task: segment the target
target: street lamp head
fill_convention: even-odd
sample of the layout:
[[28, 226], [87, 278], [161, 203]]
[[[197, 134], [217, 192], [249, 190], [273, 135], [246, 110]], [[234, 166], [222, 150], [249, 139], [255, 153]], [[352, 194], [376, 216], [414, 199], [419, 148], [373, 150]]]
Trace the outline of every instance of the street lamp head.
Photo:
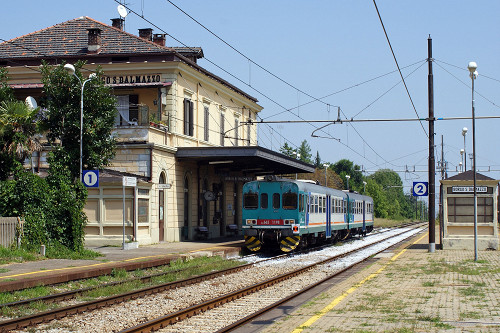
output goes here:
[[472, 74], [476, 71], [477, 67], [477, 66], [476, 62], [469, 62], [467, 67], [470, 73]]
[[97, 74], [96, 73], [92, 73], [89, 75], [89, 79], [92, 79], [90, 80], [97, 78]]
[[75, 68], [71, 63], [70, 65], [69, 63], [64, 65], [64, 69], [71, 75], [74, 75], [75, 73]]
[[463, 127], [462, 131], [462, 135], [465, 136], [468, 130], [467, 127]]
[[346, 180], [347, 179], [350, 179], [350, 175], [345, 175]]
[[324, 163], [326, 164], [322, 164], [324, 165], [322, 166], [326, 168], [330, 166], [329, 165], [328, 163]]
[[464, 153], [464, 149], [460, 149], [460, 154], [463, 155]]

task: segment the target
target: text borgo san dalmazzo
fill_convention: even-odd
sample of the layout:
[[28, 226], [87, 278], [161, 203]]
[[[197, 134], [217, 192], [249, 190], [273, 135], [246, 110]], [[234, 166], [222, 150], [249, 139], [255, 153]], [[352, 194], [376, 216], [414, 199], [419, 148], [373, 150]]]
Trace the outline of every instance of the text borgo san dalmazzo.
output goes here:
[[124, 84], [147, 83], [156, 83], [161, 82], [161, 75], [159, 74], [149, 74], [147, 75], [139, 75], [117, 76], [107, 76], [103, 77], [103, 80], [105, 84]]

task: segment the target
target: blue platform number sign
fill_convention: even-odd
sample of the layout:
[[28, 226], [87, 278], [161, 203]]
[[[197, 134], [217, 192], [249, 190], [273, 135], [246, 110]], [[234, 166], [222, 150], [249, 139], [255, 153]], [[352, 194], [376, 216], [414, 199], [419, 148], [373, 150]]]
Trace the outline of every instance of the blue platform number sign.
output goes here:
[[82, 178], [83, 184], [87, 187], [99, 187], [99, 170], [83, 170], [82, 173]]
[[428, 182], [413, 182], [413, 196], [428, 196]]

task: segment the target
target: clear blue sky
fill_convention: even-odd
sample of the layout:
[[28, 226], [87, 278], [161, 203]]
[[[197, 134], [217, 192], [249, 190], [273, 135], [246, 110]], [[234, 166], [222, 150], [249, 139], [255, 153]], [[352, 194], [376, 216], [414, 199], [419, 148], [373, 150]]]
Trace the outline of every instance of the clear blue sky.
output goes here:
[[[300, 92], [270, 75], [225, 45], [165, 0], [131, 0], [129, 7], [186, 45], [202, 47], [207, 58], [233, 75], [229, 75], [203, 59], [198, 63], [258, 98], [264, 109], [259, 116], [265, 120], [327, 120], [337, 118], [337, 105], [348, 118], [361, 119], [414, 118], [416, 114], [403, 86], [377, 14], [373, 1], [301, 1], [297, 0], [253, 1], [204, 0], [172, 1], [254, 62], [305, 93]], [[427, 77], [427, 39], [430, 33], [433, 40], [435, 111], [436, 117], [471, 117], [471, 82], [466, 67], [469, 61], [477, 61], [479, 76], [476, 82], [476, 116], [500, 116], [500, 20], [500, 1], [386, 1], [378, 0], [377, 4], [399, 64], [403, 71], [415, 107], [420, 117], [428, 116]], [[390, 123], [369, 122], [350, 125], [331, 125], [318, 135], [341, 139], [311, 138], [317, 124], [288, 124], [260, 125], [259, 145], [278, 151], [285, 139], [294, 148], [305, 139], [311, 145], [313, 157], [318, 151], [323, 162], [335, 162], [345, 157], [371, 171], [383, 168], [427, 171], [428, 139], [419, 122]], [[111, 0], [61, 1], [40, 1], [18, 0], [3, 3], [0, 25], [0, 38], [7, 40], [81, 16], [88, 16], [105, 23], [118, 16], [116, 2]], [[441, 152], [441, 135], [444, 135], [444, 153], [452, 176], [460, 160], [460, 150], [463, 146], [462, 127], [468, 127], [466, 152], [472, 153], [472, 126], [470, 120], [438, 121], [435, 126], [438, 162]], [[499, 120], [476, 120], [476, 139], [477, 163], [480, 170], [491, 169], [500, 170], [499, 144]], [[126, 31], [137, 35], [137, 29], [153, 26], [131, 12], [126, 20]], [[414, 180], [427, 180], [427, 173], [399, 173], [407, 186]], [[179, 46], [178, 42], [167, 36], [167, 46]], [[307, 94], [316, 98], [331, 95], [320, 102], [305, 103], [313, 101]], [[500, 180], [500, 171], [483, 173]], [[370, 82], [360, 84], [385, 74], [389, 74]], [[423, 121], [427, 133], [429, 124]]]

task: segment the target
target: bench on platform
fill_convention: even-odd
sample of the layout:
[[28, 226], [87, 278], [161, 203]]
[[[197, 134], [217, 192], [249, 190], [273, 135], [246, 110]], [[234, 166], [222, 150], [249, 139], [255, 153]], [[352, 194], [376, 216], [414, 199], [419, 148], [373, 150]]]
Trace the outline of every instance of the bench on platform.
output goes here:
[[207, 239], [209, 234], [208, 228], [204, 226], [199, 226], [195, 228], [195, 237], [198, 239]]
[[226, 226], [226, 232], [229, 233], [234, 234], [232, 235], [237, 235], [239, 230], [238, 231], [238, 226], [235, 224], [230, 224]]

